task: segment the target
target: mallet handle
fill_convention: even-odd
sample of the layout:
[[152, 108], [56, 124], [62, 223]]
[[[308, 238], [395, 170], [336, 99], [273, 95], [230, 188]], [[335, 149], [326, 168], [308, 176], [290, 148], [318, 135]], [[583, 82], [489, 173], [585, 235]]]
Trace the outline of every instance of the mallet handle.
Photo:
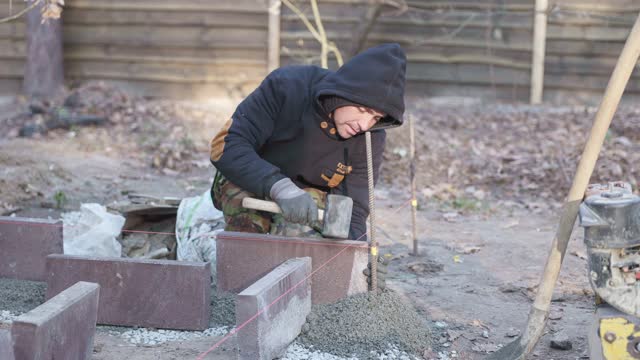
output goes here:
[[[248, 197], [244, 197], [241, 205], [245, 208], [274, 213], [281, 213], [281, 209], [275, 202], [263, 200]], [[320, 209], [318, 211], [318, 218], [323, 220], [324, 216], [324, 210]]]

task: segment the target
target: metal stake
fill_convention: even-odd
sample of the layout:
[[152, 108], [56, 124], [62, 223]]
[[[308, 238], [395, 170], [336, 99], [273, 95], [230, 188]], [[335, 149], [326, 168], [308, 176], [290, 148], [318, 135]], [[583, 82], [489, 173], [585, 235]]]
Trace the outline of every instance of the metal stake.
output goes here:
[[413, 256], [419, 256], [417, 233], [417, 207], [418, 205], [416, 195], [416, 185], [415, 174], [416, 170], [415, 157], [415, 142], [414, 121], [414, 117], [408, 117], [409, 122], [410, 138], [410, 173], [411, 189], [412, 221], [413, 249]]
[[377, 242], [375, 238], [375, 202], [373, 168], [371, 142], [371, 134], [368, 130], [365, 135], [366, 137], [367, 172], [368, 178], [369, 204], [369, 229], [370, 263], [371, 277], [370, 292], [377, 293], [377, 267], [378, 253]]

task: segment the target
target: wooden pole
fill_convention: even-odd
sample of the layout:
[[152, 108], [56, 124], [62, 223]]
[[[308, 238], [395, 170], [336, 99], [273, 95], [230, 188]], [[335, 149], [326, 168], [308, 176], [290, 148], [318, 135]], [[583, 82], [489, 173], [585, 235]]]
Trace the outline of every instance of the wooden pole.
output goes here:
[[536, 0], [535, 5], [534, 25], [533, 34], [532, 62], [531, 77], [530, 102], [532, 104], [538, 104], [542, 102], [543, 85], [544, 77], [544, 68], [546, 40], [547, 17], [546, 13], [548, 6], [548, 0]]
[[328, 69], [328, 42], [325, 30], [323, 25], [318, 6], [317, 0], [311, 0], [311, 4], [314, 17], [316, 24], [317, 30], [320, 36], [321, 48], [321, 67], [327, 69]]
[[412, 225], [413, 247], [413, 255], [418, 257], [419, 253], [418, 247], [417, 228], [417, 209], [416, 186], [415, 173], [416, 169], [415, 158], [415, 142], [414, 119], [413, 117], [408, 117], [409, 122], [410, 140], [410, 170], [411, 192]]
[[281, 6], [281, 0], [270, 0], [268, 12], [268, 72], [271, 72], [280, 66], [280, 28]]

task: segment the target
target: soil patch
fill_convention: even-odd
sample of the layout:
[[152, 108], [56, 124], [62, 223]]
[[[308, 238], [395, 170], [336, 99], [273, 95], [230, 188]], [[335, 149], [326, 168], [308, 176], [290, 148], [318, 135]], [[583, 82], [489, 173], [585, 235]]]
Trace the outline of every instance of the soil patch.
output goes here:
[[383, 352], [391, 345], [396, 345], [399, 350], [420, 355], [431, 343], [430, 331], [426, 323], [413, 307], [405, 302], [395, 293], [391, 291], [385, 291], [376, 295], [365, 293], [346, 298], [333, 304], [315, 306], [308, 317], [300, 341], [307, 346], [313, 345], [313, 349], [341, 356], [355, 356], [361, 359], [370, 359], [373, 352]]
[[[561, 107], [495, 104], [456, 107], [436, 106], [428, 100], [418, 99], [410, 102], [406, 115], [415, 121], [416, 155], [416, 178], [418, 193], [422, 199], [452, 202], [454, 207], [463, 209], [479, 207], [477, 203], [488, 198], [494, 198], [521, 201], [526, 195], [536, 199], [535, 209], [550, 201], [559, 202], [566, 195], [597, 110], [593, 107]], [[640, 170], [632, 165], [638, 162], [638, 140], [640, 136], [640, 110], [637, 106], [621, 105], [616, 113], [591, 179], [592, 183], [624, 179], [636, 186], [640, 177]], [[382, 182], [396, 188], [409, 189], [409, 125], [389, 130], [381, 173]]]

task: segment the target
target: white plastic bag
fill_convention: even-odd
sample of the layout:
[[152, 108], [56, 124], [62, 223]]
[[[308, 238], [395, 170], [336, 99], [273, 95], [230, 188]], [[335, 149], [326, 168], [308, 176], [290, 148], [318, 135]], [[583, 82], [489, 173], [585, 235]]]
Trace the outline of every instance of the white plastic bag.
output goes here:
[[121, 257], [121, 245], [115, 238], [120, 234], [125, 222], [125, 218], [120, 215], [115, 215], [108, 212], [105, 207], [99, 204], [90, 203], [88, 204], [82, 204], [79, 212], [74, 212], [62, 214], [63, 225], [63, 246], [64, 254], [88, 256], [109, 257]]
[[223, 213], [213, 206], [210, 191], [207, 190], [200, 196], [182, 199], [178, 209], [176, 223], [177, 260], [186, 261], [196, 261], [211, 262], [211, 274], [215, 280], [216, 274], [216, 237], [219, 232], [223, 231], [225, 224]]

